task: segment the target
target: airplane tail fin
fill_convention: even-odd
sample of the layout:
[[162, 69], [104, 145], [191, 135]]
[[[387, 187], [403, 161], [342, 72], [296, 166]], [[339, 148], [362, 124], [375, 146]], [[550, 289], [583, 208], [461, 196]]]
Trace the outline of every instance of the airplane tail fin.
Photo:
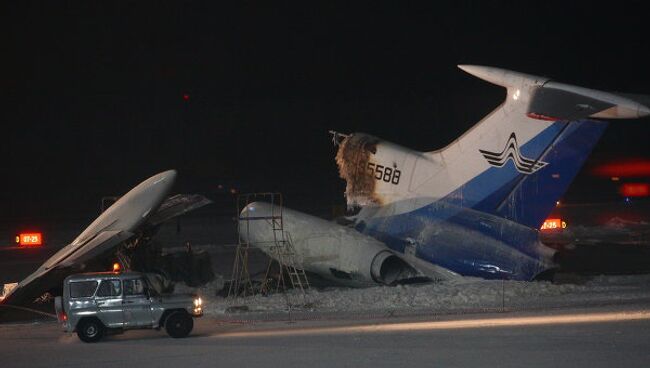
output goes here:
[[501, 216], [531, 227], [539, 227], [558, 200], [564, 193], [604, 131], [608, 124], [593, 118], [632, 119], [650, 115], [650, 108], [625, 95], [599, 91], [556, 82], [549, 79], [491, 67], [467, 65], [459, 65], [461, 69], [484, 80], [505, 87], [507, 91], [506, 101], [467, 132], [442, 150], [425, 153], [428, 160], [438, 164], [437, 179], [430, 176], [427, 180], [417, 179], [418, 173], [414, 173], [414, 179], [423, 184], [415, 190], [420, 193], [438, 192], [439, 197], [450, 203], [479, 210]]

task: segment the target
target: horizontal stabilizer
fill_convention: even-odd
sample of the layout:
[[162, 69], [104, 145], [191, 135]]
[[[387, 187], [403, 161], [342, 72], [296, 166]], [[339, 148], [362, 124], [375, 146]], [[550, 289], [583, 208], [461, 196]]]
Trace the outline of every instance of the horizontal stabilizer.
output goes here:
[[508, 99], [526, 104], [526, 114], [532, 118], [553, 121], [570, 121], [588, 118], [624, 119], [635, 119], [650, 115], [650, 109], [645, 101], [650, 101], [649, 97], [614, 93], [595, 90], [552, 81], [547, 78], [491, 67], [471, 65], [458, 65], [463, 70], [486, 81], [508, 88]]
[[538, 87], [533, 90], [527, 112], [529, 117], [554, 121], [559, 120], [578, 120], [587, 118], [596, 113], [606, 110], [615, 106], [614, 104], [583, 95], [557, 88]]

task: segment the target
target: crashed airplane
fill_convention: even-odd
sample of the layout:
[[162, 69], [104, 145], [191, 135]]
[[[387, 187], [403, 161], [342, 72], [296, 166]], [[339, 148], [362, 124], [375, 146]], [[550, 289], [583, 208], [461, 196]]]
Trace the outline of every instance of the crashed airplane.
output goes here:
[[[334, 134], [339, 146], [336, 158], [341, 177], [347, 182], [346, 197], [349, 206], [361, 208], [358, 214], [347, 218], [347, 224], [331, 222], [288, 209], [283, 210], [284, 231], [289, 233], [294, 248], [305, 270], [340, 283], [356, 286], [400, 283], [418, 277], [440, 280], [469, 276], [491, 279], [529, 280], [549, 278], [557, 268], [553, 250], [539, 242], [538, 229], [568, 187], [608, 124], [600, 119], [635, 119], [650, 115], [650, 107], [638, 101], [640, 97], [604, 92], [560, 83], [546, 78], [485, 66], [459, 65], [465, 72], [507, 89], [506, 101], [459, 138], [443, 149], [429, 152], [419, 152], [361, 133], [346, 135]], [[274, 229], [269, 222], [253, 221], [241, 236], [270, 255]], [[242, 209], [242, 218], [249, 216], [263, 217], [273, 211], [269, 203], [255, 202]]]
[[3, 303], [9, 305], [29, 305], [37, 298], [47, 292], [56, 294], [62, 286], [64, 278], [71, 274], [79, 272], [102, 271], [107, 269], [106, 262], [110, 265], [119, 260], [123, 267], [131, 263], [139, 261], [136, 256], [138, 251], [149, 244], [161, 224], [171, 219], [212, 202], [201, 195], [176, 195], [168, 197], [177, 175], [176, 171], [169, 170], [148, 178], [120, 198], [96, 219], [75, 239], [52, 256], [34, 272], [15, 286], [4, 298]]

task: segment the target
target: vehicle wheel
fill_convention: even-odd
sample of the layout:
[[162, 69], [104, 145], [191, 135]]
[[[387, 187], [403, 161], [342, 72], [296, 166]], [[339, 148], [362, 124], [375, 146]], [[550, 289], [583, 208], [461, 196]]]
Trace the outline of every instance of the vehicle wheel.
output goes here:
[[92, 319], [81, 321], [77, 328], [77, 334], [80, 340], [89, 343], [97, 342], [102, 338], [105, 332], [105, 329], [103, 325], [99, 320]]
[[168, 316], [165, 323], [165, 328], [167, 332], [171, 337], [176, 338], [181, 338], [186, 337], [190, 333], [193, 328], [193, 319], [188, 313], [184, 312], [174, 312]]

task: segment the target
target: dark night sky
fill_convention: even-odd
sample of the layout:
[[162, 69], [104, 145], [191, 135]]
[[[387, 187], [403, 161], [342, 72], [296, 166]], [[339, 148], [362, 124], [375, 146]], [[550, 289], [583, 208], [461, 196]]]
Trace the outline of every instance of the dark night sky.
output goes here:
[[[162, 170], [175, 167], [181, 173], [177, 191], [211, 193], [220, 182], [232, 181], [245, 190], [283, 190], [290, 205], [321, 205], [343, 202], [343, 181], [339, 179], [333, 157], [335, 153], [327, 130], [364, 131], [412, 148], [430, 150], [443, 147], [501, 102], [504, 92], [455, 68], [460, 63], [492, 65], [552, 77], [557, 80], [600, 89], [650, 94], [648, 19], [639, 2], [616, 2], [601, 7], [592, 2], [452, 2], [324, 2], [320, 4], [258, 1], [204, 2], [29, 2], [15, 1], [1, 5], [3, 45], [0, 73], [3, 172], [0, 193], [1, 218], [54, 218], [96, 210], [100, 196], [123, 193], [138, 182]], [[623, 156], [650, 157], [648, 119], [612, 124], [593, 155], [593, 161]]]

